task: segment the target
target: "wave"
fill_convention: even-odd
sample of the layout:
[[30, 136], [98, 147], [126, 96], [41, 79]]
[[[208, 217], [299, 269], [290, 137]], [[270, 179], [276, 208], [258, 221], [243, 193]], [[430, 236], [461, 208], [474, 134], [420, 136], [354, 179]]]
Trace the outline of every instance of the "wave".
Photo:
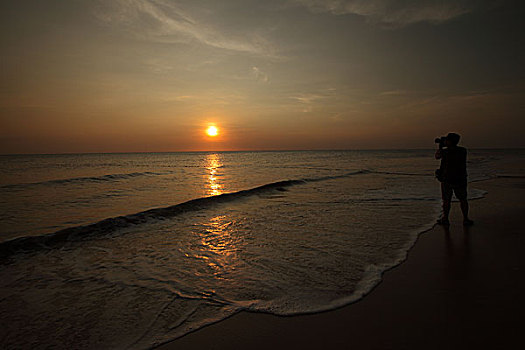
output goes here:
[[428, 201], [433, 202], [440, 201], [441, 199], [437, 197], [395, 197], [391, 198], [366, 198], [353, 200], [356, 202], [394, 202], [413, 201]]
[[369, 174], [374, 172], [370, 170], [357, 170], [359, 171], [350, 172], [338, 175], [326, 176], [319, 177], [315, 178], [306, 178], [301, 181], [308, 182], [317, 182], [330, 180], [344, 178], [355, 175]]
[[293, 185], [304, 184], [306, 180], [286, 180], [263, 185], [250, 189], [231, 193], [227, 193], [215, 196], [205, 197], [195, 199], [168, 207], [156, 208], [129, 215], [105, 219], [95, 223], [86, 225], [68, 228], [46, 235], [22, 237], [0, 243], [0, 261], [4, 261], [13, 255], [22, 252], [30, 252], [42, 249], [46, 249], [60, 247], [66, 243], [71, 241], [80, 240], [95, 236], [107, 234], [119, 229], [145, 223], [151, 220], [160, 220], [172, 217], [188, 212], [196, 211], [208, 208], [214, 205], [225, 203], [255, 195], [262, 194], [269, 191], [285, 191], [285, 188]]
[[518, 179], [525, 178], [525, 175], [521, 174], [496, 174], [496, 177], [499, 178], [513, 178]]
[[82, 177], [62, 179], [51, 180], [39, 182], [28, 183], [24, 183], [12, 184], [0, 186], [0, 188], [5, 189], [14, 189], [45, 185], [65, 184], [76, 183], [95, 182], [93, 183], [102, 182], [109, 182], [143, 176], [150, 176], [165, 175], [169, 173], [160, 173], [152, 172], [146, 171], [148, 172], [135, 172], [131, 173], [111, 174], [89, 177]]
[[373, 171], [373, 173], [378, 174], [392, 175], [409, 176], [423, 176], [427, 177], [429, 176], [433, 177], [435, 175], [432, 173], [409, 173], [397, 172], [379, 171]]
[[469, 179], [469, 183], [479, 182], [496, 179], [504, 179], [502, 178], [509, 179], [521, 179], [525, 178], [525, 174], [491, 174], [489, 175], [480, 175], [472, 179]]
[[[213, 196], [204, 197], [191, 200], [171, 206], [151, 209], [133, 214], [109, 218], [91, 224], [67, 228], [45, 235], [20, 237], [0, 243], [0, 263], [15, 254], [29, 252], [63, 246], [67, 242], [92, 238], [110, 233], [120, 229], [145, 223], [152, 220], [160, 220], [176, 216], [184, 213], [206, 209], [218, 204], [225, 203], [271, 191], [285, 191], [287, 187], [301, 184], [345, 178], [351, 176], [378, 173], [382, 174], [386, 172], [378, 172], [371, 170], [363, 169], [338, 175], [280, 181], [241, 191]], [[81, 181], [112, 181], [116, 179], [159, 174], [150, 172], [142, 173], [115, 174], [89, 178], [78, 178], [48, 181], [47, 183]], [[356, 201], [434, 201], [437, 199], [428, 197], [412, 198], [401, 198], [361, 199]], [[397, 173], [395, 175], [410, 175]], [[418, 176], [422, 174], [409, 174]]]

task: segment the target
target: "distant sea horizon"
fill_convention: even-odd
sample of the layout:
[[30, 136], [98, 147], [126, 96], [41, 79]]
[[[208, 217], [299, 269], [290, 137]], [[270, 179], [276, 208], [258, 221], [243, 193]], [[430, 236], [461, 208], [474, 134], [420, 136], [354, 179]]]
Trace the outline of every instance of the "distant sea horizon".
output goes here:
[[[35, 155], [71, 155], [94, 154], [139, 154], [152, 153], [156, 154], [171, 153], [211, 153], [216, 152], [225, 153], [248, 152], [297, 152], [336, 151], [344, 152], [345, 151], [404, 151], [435, 150], [437, 147], [416, 147], [414, 148], [357, 148], [347, 149], [343, 148], [339, 149], [335, 148], [304, 149], [278, 149], [234, 150], [199, 150], [177, 151], [120, 151], [98, 152], [69, 152], [47, 153], [0, 153], [0, 156]], [[525, 147], [470, 147], [463, 145], [470, 150], [519, 150], [524, 150]]]

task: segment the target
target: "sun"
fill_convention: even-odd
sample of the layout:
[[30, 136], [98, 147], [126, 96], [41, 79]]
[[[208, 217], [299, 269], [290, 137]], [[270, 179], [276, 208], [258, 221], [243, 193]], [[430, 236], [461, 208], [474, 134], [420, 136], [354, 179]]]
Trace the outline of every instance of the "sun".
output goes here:
[[218, 135], [219, 131], [217, 127], [215, 126], [209, 126], [206, 130], [206, 134], [211, 137], [214, 137]]

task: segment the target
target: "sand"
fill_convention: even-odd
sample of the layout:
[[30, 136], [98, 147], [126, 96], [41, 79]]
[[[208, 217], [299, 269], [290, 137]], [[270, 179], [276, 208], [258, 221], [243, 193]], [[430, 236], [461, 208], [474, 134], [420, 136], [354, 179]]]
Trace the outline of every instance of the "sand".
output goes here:
[[462, 349], [509, 348], [521, 343], [522, 323], [525, 300], [523, 276], [525, 261], [523, 257], [524, 243], [523, 239], [525, 212], [525, 178], [501, 178], [472, 184], [472, 187], [489, 191], [485, 198], [471, 202], [471, 213], [476, 225], [466, 229], [462, 226], [458, 202], [453, 204], [450, 230], [438, 226], [421, 235], [405, 262], [384, 274], [382, 283], [360, 301], [336, 310], [318, 314], [287, 317], [280, 317], [266, 314], [242, 312], [164, 345], [159, 349], [260, 349], [297, 347], [304, 349], [322, 348], [385, 349]]

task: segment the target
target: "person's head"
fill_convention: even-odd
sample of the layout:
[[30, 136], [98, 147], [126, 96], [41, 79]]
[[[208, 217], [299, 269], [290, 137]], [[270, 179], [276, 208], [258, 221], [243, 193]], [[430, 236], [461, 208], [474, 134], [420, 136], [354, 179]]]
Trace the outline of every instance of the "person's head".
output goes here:
[[445, 145], [448, 147], [458, 146], [456, 145], [458, 144], [460, 139], [460, 135], [455, 133], [449, 133], [446, 137], [445, 141]]

